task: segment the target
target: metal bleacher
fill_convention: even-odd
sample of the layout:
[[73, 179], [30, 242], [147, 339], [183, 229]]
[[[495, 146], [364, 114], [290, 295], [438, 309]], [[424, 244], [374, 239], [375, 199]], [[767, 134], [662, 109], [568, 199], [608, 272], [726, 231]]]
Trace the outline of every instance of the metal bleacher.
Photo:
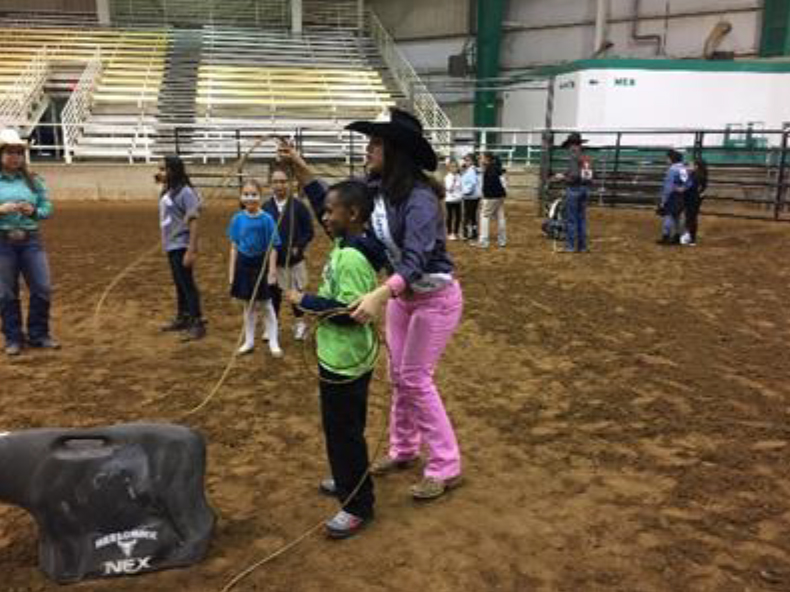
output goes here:
[[[90, 29], [48, 26], [38, 27], [20, 26], [0, 27], [0, 85], [11, 85], [37, 60], [45, 63], [39, 74], [40, 92], [47, 97], [70, 97], [63, 111], [64, 135], [72, 145], [72, 156], [129, 157], [134, 138], [144, 124], [156, 124], [155, 111], [150, 108], [156, 104], [165, 65], [164, 61], [167, 38], [166, 31], [140, 31], [88, 28]], [[40, 110], [24, 113], [31, 124], [35, 124], [41, 115]], [[89, 72], [95, 73], [95, 80], [86, 81], [84, 75]], [[66, 117], [74, 112], [81, 112], [81, 117]], [[81, 91], [88, 86], [90, 91], [86, 97]], [[135, 156], [144, 156], [141, 148]]]
[[[103, 28], [82, 20], [73, 28], [50, 19], [32, 21], [0, 19], [0, 86], [0, 123], [24, 120], [29, 133], [46, 109], [47, 96], [59, 97], [67, 103], [60, 111], [66, 160], [119, 159], [148, 161], [176, 151], [185, 157], [206, 162], [235, 157], [264, 133], [299, 134], [303, 149], [312, 159], [345, 157], [348, 134], [342, 129], [349, 120], [376, 118], [403, 97], [403, 86], [396, 86], [376, 43], [366, 31], [361, 30], [354, 0], [339, 0], [333, 3], [305, 0], [305, 31], [293, 35], [278, 8], [285, 0], [263, 0], [259, 3], [229, 1], [221, 5], [222, 17], [201, 15], [198, 2], [168, 2], [167, 7], [176, 7], [187, 26], [168, 27], [161, 3], [133, 0], [133, 11], [124, 14], [126, 2], [112, 2], [114, 23], [123, 24], [136, 20], [138, 28]], [[238, 26], [241, 21], [257, 25], [263, 4], [274, 12], [266, 26]], [[30, 97], [38, 92], [39, 102]]]
[[[209, 27], [203, 29], [202, 61], [199, 68], [196, 101], [196, 133], [192, 148], [196, 153], [220, 155], [236, 151], [234, 139], [222, 130], [269, 126], [283, 129], [310, 128], [340, 128], [350, 120], [361, 118], [375, 118], [396, 102], [373, 64], [376, 56], [367, 43], [351, 33], [340, 31], [311, 32], [295, 37], [284, 31], [240, 31], [236, 29]], [[328, 130], [321, 134], [328, 137], [330, 151], [337, 151], [336, 132]], [[308, 148], [316, 156], [321, 156], [321, 137], [314, 139]], [[191, 150], [189, 144], [181, 150]]]

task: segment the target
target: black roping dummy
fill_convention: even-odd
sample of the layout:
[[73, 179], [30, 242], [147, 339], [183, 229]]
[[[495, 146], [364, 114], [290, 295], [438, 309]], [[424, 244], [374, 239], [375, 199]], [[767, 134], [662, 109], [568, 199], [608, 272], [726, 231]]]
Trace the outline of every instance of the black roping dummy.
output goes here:
[[32, 514], [39, 527], [39, 568], [60, 584], [89, 578], [134, 574], [197, 563], [206, 555], [216, 516], [207, 503], [204, 492], [205, 444], [201, 435], [185, 427], [168, 424], [144, 424], [140, 423], [82, 430], [46, 429], [27, 430], [0, 435], [0, 501], [20, 506]]

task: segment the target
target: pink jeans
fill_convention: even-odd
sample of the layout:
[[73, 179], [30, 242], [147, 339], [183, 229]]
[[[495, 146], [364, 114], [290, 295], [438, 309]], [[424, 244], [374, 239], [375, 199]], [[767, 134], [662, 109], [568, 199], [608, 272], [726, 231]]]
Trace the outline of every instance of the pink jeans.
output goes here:
[[422, 443], [427, 446], [428, 460], [425, 470], [425, 476], [443, 480], [458, 476], [461, 472], [460, 452], [453, 429], [433, 380], [434, 370], [451, 336], [459, 324], [463, 305], [462, 291], [457, 281], [436, 292], [389, 300], [386, 313], [386, 331], [390, 354], [390, 375], [393, 385], [393, 392], [390, 422], [390, 457], [397, 460], [412, 459], [419, 455]]

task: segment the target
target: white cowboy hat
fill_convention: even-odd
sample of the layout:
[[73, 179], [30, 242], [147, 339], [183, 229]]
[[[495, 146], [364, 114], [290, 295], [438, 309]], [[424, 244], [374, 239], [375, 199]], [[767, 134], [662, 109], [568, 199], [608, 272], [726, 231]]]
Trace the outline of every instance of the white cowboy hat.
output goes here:
[[19, 134], [15, 129], [9, 128], [0, 130], [0, 150], [6, 146], [16, 146], [27, 147], [27, 142], [21, 138]]

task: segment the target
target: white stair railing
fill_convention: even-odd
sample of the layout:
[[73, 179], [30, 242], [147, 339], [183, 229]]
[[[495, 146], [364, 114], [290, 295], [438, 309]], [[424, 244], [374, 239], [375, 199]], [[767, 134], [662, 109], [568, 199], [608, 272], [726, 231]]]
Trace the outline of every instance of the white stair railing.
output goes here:
[[376, 15], [371, 11], [369, 17], [371, 37], [377, 46], [383, 59], [403, 93], [407, 98], [414, 113], [421, 121], [424, 127], [432, 129], [430, 138], [435, 145], [442, 146], [449, 146], [451, 139], [449, 129], [452, 125], [450, 120], [438, 104], [433, 96], [399, 49]]
[[67, 164], [72, 162], [74, 148], [79, 140], [83, 132], [83, 125], [90, 114], [93, 96], [103, 71], [103, 65], [101, 57], [101, 51], [98, 47], [91, 57], [62, 113], [62, 118], [64, 152]]
[[34, 107], [41, 99], [49, 73], [49, 64], [47, 47], [43, 47], [38, 51], [22, 73], [16, 78], [9, 88], [0, 94], [0, 125], [18, 125], [29, 124], [29, 117]]

